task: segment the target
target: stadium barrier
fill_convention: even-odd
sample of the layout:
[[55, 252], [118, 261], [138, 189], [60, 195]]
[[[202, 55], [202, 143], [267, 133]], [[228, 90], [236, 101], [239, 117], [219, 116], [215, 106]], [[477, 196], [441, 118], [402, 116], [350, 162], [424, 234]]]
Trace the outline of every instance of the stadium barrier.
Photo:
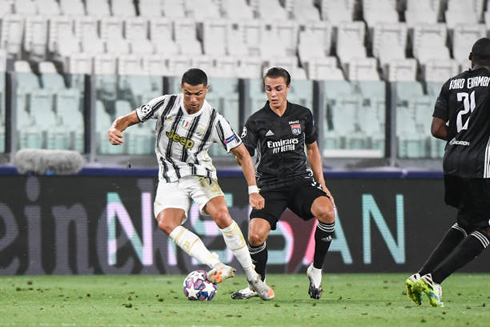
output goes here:
[[[175, 246], [166, 235], [158, 229], [153, 213], [153, 201], [157, 179], [157, 169], [120, 169], [84, 168], [79, 174], [71, 176], [18, 175], [13, 168], [0, 170], [0, 275], [91, 274], [184, 274], [201, 266]], [[325, 172], [328, 185], [335, 196], [338, 212], [335, 235], [324, 268], [326, 273], [359, 272], [411, 272], [419, 267], [440, 238], [454, 221], [455, 211], [443, 204], [443, 182], [441, 172], [415, 172], [395, 170], [391, 171]], [[313, 259], [315, 220], [304, 222], [286, 210], [276, 230], [272, 232], [268, 241], [269, 251], [269, 273], [302, 273]], [[241, 172], [235, 169], [219, 170], [219, 178], [233, 217], [246, 235], [249, 209], [246, 185]], [[232, 254], [226, 247], [219, 231], [210, 217], [200, 215], [197, 205], [192, 205], [186, 225], [194, 230], [212, 251], [216, 251], [224, 262], [239, 266]], [[466, 267], [464, 271], [478, 272], [489, 271], [490, 261], [480, 258]]]

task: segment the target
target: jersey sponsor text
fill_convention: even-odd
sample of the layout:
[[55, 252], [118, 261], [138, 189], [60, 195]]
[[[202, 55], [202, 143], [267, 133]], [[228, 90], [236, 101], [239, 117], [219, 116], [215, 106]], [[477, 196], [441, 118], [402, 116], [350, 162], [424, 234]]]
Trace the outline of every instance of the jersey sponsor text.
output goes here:
[[170, 139], [177, 143], [180, 143], [185, 149], [189, 149], [193, 147], [194, 145], [194, 141], [190, 139], [180, 136], [174, 132], [176, 131], [172, 129], [170, 132], [166, 132], [166, 136]]

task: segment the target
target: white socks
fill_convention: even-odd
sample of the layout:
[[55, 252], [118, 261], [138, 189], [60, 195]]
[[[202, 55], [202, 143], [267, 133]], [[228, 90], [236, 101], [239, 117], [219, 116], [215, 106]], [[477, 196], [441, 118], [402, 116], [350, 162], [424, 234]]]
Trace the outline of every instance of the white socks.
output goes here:
[[[206, 247], [200, 238], [195, 234], [182, 226], [178, 226], [170, 233], [169, 237], [182, 249], [192, 257], [212, 268], [221, 263], [218, 257], [215, 253], [211, 253]], [[224, 240], [227, 246], [233, 253], [241, 265], [245, 273], [248, 280], [255, 280], [257, 277], [247, 245], [243, 235], [239, 227], [234, 220], [231, 225], [221, 230]]]
[[170, 233], [169, 237], [182, 249], [191, 256], [201, 262], [207, 265], [211, 268], [220, 263], [218, 256], [214, 253], [210, 253], [200, 238], [195, 234], [182, 226], [178, 226]]
[[318, 288], [320, 287], [322, 279], [322, 269], [315, 268], [312, 263], [311, 265], [308, 270], [309, 270], [309, 275], [313, 280], [315, 287]]
[[247, 278], [247, 280], [255, 280], [257, 274], [254, 269], [254, 267], [246, 242], [242, 233], [239, 227], [234, 220], [231, 225], [223, 229], [220, 229], [223, 235], [223, 237], [227, 246], [233, 253], [243, 268]]

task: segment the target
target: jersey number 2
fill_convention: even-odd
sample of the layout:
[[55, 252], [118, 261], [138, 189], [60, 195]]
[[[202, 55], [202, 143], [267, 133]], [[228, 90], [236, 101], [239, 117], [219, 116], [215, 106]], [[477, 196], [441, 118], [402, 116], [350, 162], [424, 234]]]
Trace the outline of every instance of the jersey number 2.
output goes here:
[[456, 121], [457, 130], [458, 134], [461, 130], [467, 130], [470, 117], [467, 118], [463, 126], [463, 116], [466, 115], [470, 115], [474, 110], [476, 106], [475, 101], [475, 91], [472, 91], [469, 95], [467, 92], [463, 92], [457, 93], [457, 100], [463, 102], [463, 105], [464, 109], [458, 112], [457, 118]]

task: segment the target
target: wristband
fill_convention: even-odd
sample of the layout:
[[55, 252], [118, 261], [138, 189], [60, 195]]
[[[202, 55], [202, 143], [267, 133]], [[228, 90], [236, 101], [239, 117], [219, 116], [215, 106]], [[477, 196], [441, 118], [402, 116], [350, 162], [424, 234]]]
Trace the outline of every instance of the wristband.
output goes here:
[[255, 185], [251, 185], [253, 186], [248, 186], [248, 193], [250, 194], [255, 193], [259, 193], [259, 188]]

